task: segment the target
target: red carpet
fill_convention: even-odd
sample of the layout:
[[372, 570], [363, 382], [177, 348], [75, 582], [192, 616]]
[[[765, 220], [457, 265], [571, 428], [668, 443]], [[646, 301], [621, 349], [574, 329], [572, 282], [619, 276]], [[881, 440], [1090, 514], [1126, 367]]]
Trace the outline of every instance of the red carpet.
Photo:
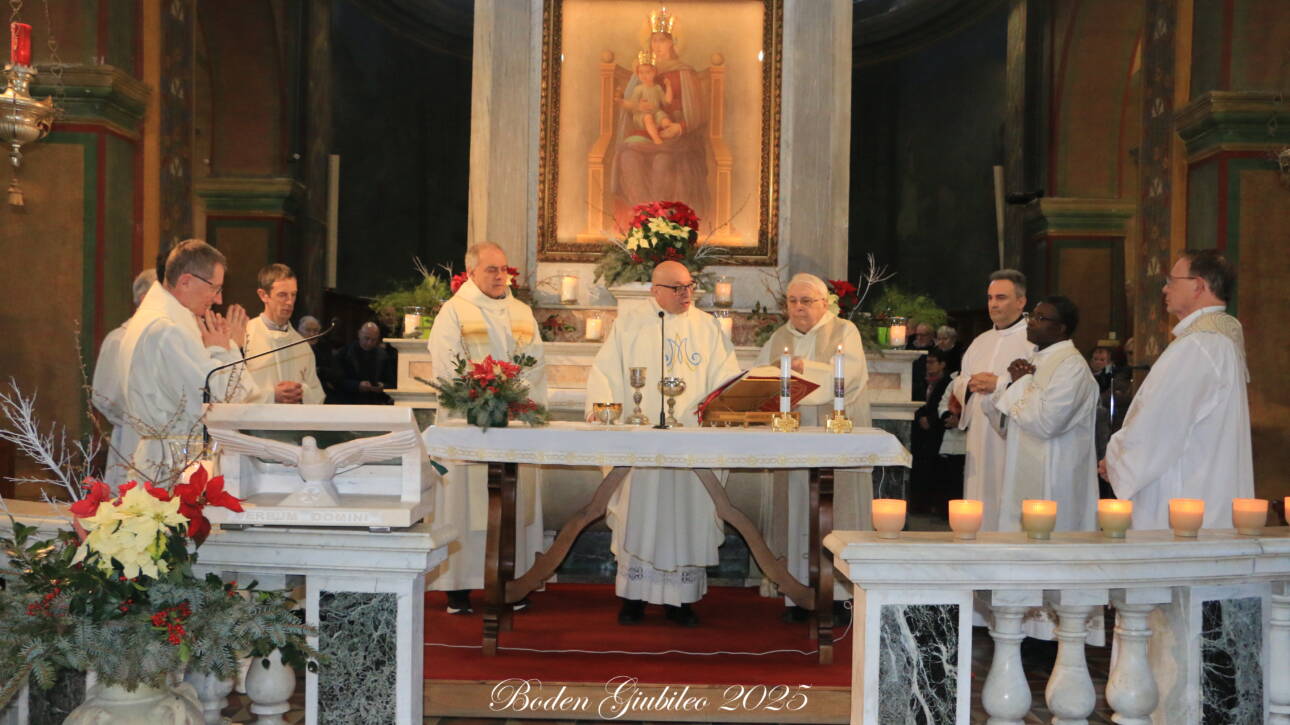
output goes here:
[[[648, 606], [645, 620], [637, 626], [618, 626], [616, 619], [619, 603], [610, 584], [554, 584], [530, 596], [531, 606], [514, 617], [514, 630], [501, 633], [499, 655], [485, 658], [480, 650], [482, 620], [478, 613], [471, 616], [450, 615], [446, 612], [443, 592], [427, 592], [426, 619], [425, 678], [435, 680], [502, 680], [508, 678], [535, 678], [551, 682], [602, 682], [617, 675], [629, 675], [644, 683], [803, 685], [849, 687], [852, 638], [849, 633], [834, 645], [834, 665], [817, 665], [814, 641], [808, 638], [806, 623], [782, 623], [783, 601], [761, 597], [755, 588], [714, 587], [694, 608], [701, 620], [699, 627], [685, 629], [665, 619], [661, 606]], [[584, 650], [598, 653], [555, 653], [520, 651], [516, 648], [547, 650]], [[695, 654], [639, 654], [677, 650]], [[843, 634], [843, 629], [835, 629], [835, 637]], [[735, 652], [747, 654], [711, 654], [719, 652]], [[601, 654], [611, 649], [621, 653]]]

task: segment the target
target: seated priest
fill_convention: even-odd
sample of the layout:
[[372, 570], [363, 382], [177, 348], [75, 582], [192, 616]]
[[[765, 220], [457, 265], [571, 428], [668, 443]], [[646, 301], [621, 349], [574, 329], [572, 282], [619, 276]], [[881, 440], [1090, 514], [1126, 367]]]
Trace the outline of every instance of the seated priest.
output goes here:
[[[829, 310], [829, 293], [825, 282], [815, 275], [801, 273], [791, 278], [786, 292], [789, 321], [773, 333], [759, 354], [758, 365], [773, 364], [787, 348], [792, 356], [792, 371], [820, 386], [798, 403], [802, 426], [823, 426], [833, 409], [834, 356], [840, 348], [844, 356], [844, 410], [856, 427], [869, 427], [871, 423], [866, 386], [868, 374], [862, 339], [856, 325]], [[772, 534], [768, 539], [778, 555], [786, 555], [789, 572], [803, 584], [809, 583], [809, 527], [808, 474], [805, 470], [775, 471], [775, 490], [787, 492], [787, 496], [772, 497], [772, 501], [785, 501], [786, 514], [773, 504], [762, 508], [770, 513], [763, 517], [763, 524]], [[869, 528], [872, 487], [870, 474], [852, 471], [838, 471], [835, 479], [834, 530], [864, 530]], [[804, 619], [808, 612], [785, 597], [787, 619]], [[835, 575], [835, 601], [851, 598], [843, 585], [844, 577]]]
[[[217, 367], [242, 360], [241, 343], [246, 337], [247, 315], [240, 305], [229, 306], [226, 316], [212, 311], [212, 305], [221, 303], [226, 269], [225, 255], [203, 241], [191, 238], [176, 245], [167, 256], [162, 283], [151, 287], [126, 327], [119, 353], [121, 369], [125, 371], [125, 416], [135, 425], [140, 438], [131, 462], [138, 473], [162, 486], [174, 482], [185, 464], [196, 459], [202, 446], [203, 387], [209, 374]], [[245, 402], [259, 393], [243, 365], [234, 365], [210, 377], [209, 391], [212, 402]]]
[[[116, 490], [119, 485], [128, 481], [131, 476], [129, 463], [138, 441], [138, 435], [125, 417], [124, 384], [124, 369], [120, 368], [119, 351], [128, 320], [104, 336], [94, 369], [91, 401], [94, 407], [112, 426], [103, 481]], [[134, 280], [132, 287], [133, 304], [136, 309], [157, 280], [156, 269], [149, 268], [140, 272]]]
[[291, 403], [322, 404], [325, 394], [317, 374], [314, 354], [311, 347], [303, 343], [304, 337], [291, 326], [290, 321], [297, 297], [297, 280], [291, 268], [283, 264], [271, 264], [259, 270], [257, 294], [264, 306], [263, 313], [248, 322], [245, 355], [249, 357], [299, 342], [299, 344], [248, 362], [247, 367], [259, 390], [258, 403]]
[[[606, 519], [612, 531], [611, 546], [617, 561], [616, 594], [624, 600], [617, 621], [628, 626], [642, 621], [647, 603], [664, 605], [667, 618], [683, 626], [697, 626], [698, 618], [690, 605], [707, 593], [706, 567], [718, 564], [717, 550], [724, 537], [724, 527], [707, 492], [691, 471], [672, 468], [634, 468], [611, 498]], [[643, 366], [651, 388], [662, 376], [675, 376], [685, 381], [685, 389], [676, 399], [675, 414], [683, 427], [698, 426], [697, 407], [707, 393], [739, 372], [732, 345], [713, 316], [693, 306], [694, 283], [689, 269], [676, 261], [664, 261], [653, 270], [650, 305], [623, 313], [616, 321], [595, 358], [588, 378], [586, 402], [588, 417], [594, 403], [631, 401], [630, 368]], [[652, 419], [659, 417], [661, 403], [656, 396], [646, 395], [641, 410]], [[725, 472], [717, 472], [724, 483]]]
[[[458, 357], [477, 363], [490, 355], [495, 360], [510, 361], [517, 355], [531, 355], [537, 363], [523, 372], [532, 400], [545, 406], [547, 396], [543, 344], [531, 308], [510, 294], [511, 277], [505, 253], [497, 244], [485, 242], [472, 245], [465, 254], [465, 265], [469, 278], [435, 316], [428, 343], [435, 378], [453, 378]], [[471, 614], [470, 590], [483, 588], [488, 519], [487, 464], [447, 461], [443, 511], [461, 534], [459, 540], [450, 545], [447, 561], [427, 574], [427, 588], [447, 592], [449, 614]], [[543, 545], [543, 522], [540, 488], [533, 466], [522, 466], [519, 470], [516, 511], [515, 571], [518, 576], [529, 569]], [[526, 599], [514, 605], [517, 611], [527, 606]]]

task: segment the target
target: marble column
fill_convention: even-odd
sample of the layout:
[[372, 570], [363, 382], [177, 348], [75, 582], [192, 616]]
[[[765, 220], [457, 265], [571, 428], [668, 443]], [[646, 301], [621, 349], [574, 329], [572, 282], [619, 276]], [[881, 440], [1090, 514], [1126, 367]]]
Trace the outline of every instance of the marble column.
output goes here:
[[1170, 603], [1172, 596], [1170, 589], [1129, 589], [1116, 591], [1111, 598], [1117, 611], [1117, 624], [1115, 630], [1115, 656], [1106, 687], [1106, 700], [1115, 713], [1115, 721], [1123, 725], [1149, 725], [1159, 700], [1159, 692], [1148, 657], [1148, 644], [1152, 631], [1147, 619], [1159, 605]]
[[1269, 601], [1267, 662], [1266, 673], [1268, 680], [1268, 722], [1272, 725], [1290, 725], [1290, 582], [1282, 581], [1273, 584]]
[[989, 716], [988, 725], [1021, 725], [1031, 706], [1031, 693], [1021, 660], [1020, 645], [1025, 636], [1021, 631], [1022, 620], [1028, 610], [1042, 604], [1043, 592], [1038, 590], [995, 590], [989, 593], [989, 603], [994, 617], [989, 632], [994, 641], [994, 652], [991, 666], [982, 690], [982, 704]]
[[1109, 602], [1107, 590], [1062, 590], [1051, 594], [1048, 598], [1058, 615], [1059, 625], [1056, 634], [1059, 644], [1056, 660], [1045, 691], [1045, 699], [1054, 716], [1053, 725], [1085, 725], [1096, 704], [1096, 695], [1085, 657], [1085, 648], [1089, 616], [1102, 616], [1102, 607]]

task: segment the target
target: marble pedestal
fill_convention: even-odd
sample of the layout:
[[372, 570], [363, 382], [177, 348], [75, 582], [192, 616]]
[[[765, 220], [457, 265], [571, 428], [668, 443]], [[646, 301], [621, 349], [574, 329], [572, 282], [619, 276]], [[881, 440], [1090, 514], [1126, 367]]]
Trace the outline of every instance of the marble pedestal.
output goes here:
[[321, 713], [331, 722], [368, 722], [421, 723], [423, 714], [424, 573], [446, 558], [446, 546], [457, 534], [450, 526], [423, 524], [384, 534], [351, 529], [258, 528], [239, 531], [219, 531], [202, 546], [197, 573], [213, 572], [246, 583], [256, 578], [263, 588], [285, 587], [301, 576], [306, 587], [306, 621], [321, 630], [314, 644], [334, 661], [319, 672], [306, 673], [306, 724], [317, 725]]

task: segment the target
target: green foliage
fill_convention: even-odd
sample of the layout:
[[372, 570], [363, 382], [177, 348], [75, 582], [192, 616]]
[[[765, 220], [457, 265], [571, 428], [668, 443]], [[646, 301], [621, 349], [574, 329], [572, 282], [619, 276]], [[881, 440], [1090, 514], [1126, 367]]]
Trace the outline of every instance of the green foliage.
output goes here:
[[948, 314], [929, 295], [907, 292], [894, 285], [887, 285], [870, 307], [876, 318], [882, 316], [889, 317], [896, 316], [905, 317], [912, 330], [913, 325], [920, 323], [930, 325], [934, 329], [943, 325], [948, 321]]
[[453, 296], [449, 281], [429, 271], [418, 262], [417, 266], [422, 275], [420, 280], [375, 298], [370, 304], [370, 308], [377, 313], [387, 329], [397, 331], [402, 330], [402, 314], [405, 307], [417, 306], [424, 309], [422, 325], [427, 328], [444, 303]]
[[463, 413], [469, 422], [486, 429], [499, 421], [516, 420], [536, 426], [544, 425], [550, 417], [546, 408], [529, 399], [529, 385], [520, 372], [525, 368], [532, 368], [537, 360], [530, 355], [517, 355], [509, 362], [495, 360], [488, 356], [477, 364], [458, 356], [453, 378], [440, 378], [428, 384], [438, 392], [438, 402], [442, 408]]

